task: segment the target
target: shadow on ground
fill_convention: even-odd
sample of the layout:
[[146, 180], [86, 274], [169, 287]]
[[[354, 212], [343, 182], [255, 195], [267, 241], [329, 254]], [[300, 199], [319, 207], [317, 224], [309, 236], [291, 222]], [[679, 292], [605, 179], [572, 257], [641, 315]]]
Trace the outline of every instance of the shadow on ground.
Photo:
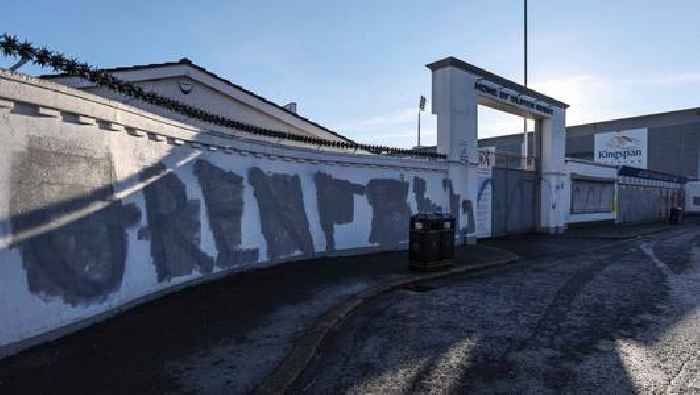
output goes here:
[[[487, 274], [428, 282], [419, 290], [402, 290], [381, 297], [376, 302], [360, 309], [327, 339], [316, 358], [295, 385], [292, 392], [325, 393], [354, 392], [379, 392], [558, 393], [563, 392], [626, 393], [693, 390], [694, 363], [698, 358], [700, 315], [700, 261], [695, 253], [700, 247], [700, 227], [691, 224], [653, 236], [618, 242], [596, 251], [590, 241], [563, 240], [557, 237], [525, 236], [507, 240], [513, 251], [533, 258], [523, 261], [516, 269], [494, 276]], [[504, 240], [492, 240], [486, 244], [503, 246]]]
[[[372, 255], [318, 259], [288, 263], [269, 268], [235, 274], [219, 280], [184, 290], [133, 309], [113, 318], [51, 343], [39, 346], [0, 362], [0, 393], [70, 393], [76, 391], [88, 393], [161, 392], [248, 392], [281, 361], [295, 339], [331, 306], [362, 290], [385, 281], [414, 275], [409, 269], [406, 252], [387, 252]], [[465, 265], [486, 263], [503, 258], [504, 252], [497, 249], [478, 246], [466, 246], [457, 250], [457, 260]]]

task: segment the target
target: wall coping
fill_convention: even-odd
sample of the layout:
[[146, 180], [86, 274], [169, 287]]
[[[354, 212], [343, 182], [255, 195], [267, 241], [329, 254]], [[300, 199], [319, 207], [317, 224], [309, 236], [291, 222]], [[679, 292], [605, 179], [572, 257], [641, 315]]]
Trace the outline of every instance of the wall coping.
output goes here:
[[14, 108], [16, 103], [28, 104], [37, 107], [36, 114], [22, 114], [32, 116], [53, 116], [66, 120], [60, 115], [64, 113], [77, 115], [78, 122], [92, 124], [101, 129], [116, 132], [126, 132], [136, 137], [150, 136], [152, 140], [179, 145], [187, 143], [194, 149], [221, 150], [225, 154], [238, 153], [244, 155], [250, 154], [303, 162], [318, 162], [348, 166], [363, 166], [425, 171], [447, 172], [449, 163], [444, 160], [378, 156], [360, 152], [350, 153], [345, 150], [336, 150], [326, 147], [311, 148], [307, 145], [278, 144], [276, 138], [249, 138], [236, 134], [235, 130], [221, 127], [211, 128], [199, 126], [172, 119], [90, 93], [45, 80], [39, 79], [23, 74], [0, 70], [0, 107]]

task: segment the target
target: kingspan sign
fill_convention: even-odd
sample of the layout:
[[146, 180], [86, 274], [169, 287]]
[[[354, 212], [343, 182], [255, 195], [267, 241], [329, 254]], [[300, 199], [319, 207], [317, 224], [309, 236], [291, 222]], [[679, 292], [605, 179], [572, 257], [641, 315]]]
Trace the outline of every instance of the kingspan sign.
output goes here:
[[594, 139], [594, 160], [597, 162], [616, 165], [623, 165], [646, 169], [647, 167], [648, 150], [647, 143], [647, 128], [595, 134]]

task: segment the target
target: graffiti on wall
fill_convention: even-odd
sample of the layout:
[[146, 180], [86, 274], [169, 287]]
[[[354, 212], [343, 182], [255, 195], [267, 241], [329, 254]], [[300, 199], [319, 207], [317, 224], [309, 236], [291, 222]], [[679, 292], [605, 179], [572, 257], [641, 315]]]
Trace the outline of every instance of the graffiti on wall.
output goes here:
[[[141, 222], [141, 212], [136, 205], [114, 200], [112, 162], [106, 154], [92, 158], [81, 153], [73, 156], [68, 145], [55, 153], [31, 140], [27, 152], [18, 154], [13, 164], [12, 231], [17, 234], [52, 221], [54, 217], [77, 210], [94, 202], [102, 202], [102, 207], [74, 221], [18, 243], [31, 291], [35, 294], [60, 297], [67, 303], [74, 305], [98, 303], [121, 286], [126, 264], [128, 245], [127, 229]], [[184, 179], [162, 162], [146, 167], [133, 177], [143, 183], [142, 196], [145, 203], [144, 224], [137, 232], [139, 239], [147, 241], [158, 283], [167, 282], [179, 277], [213, 272], [215, 266], [224, 269], [252, 264], [260, 261], [259, 248], [242, 248], [242, 220], [245, 209], [244, 188], [252, 187], [259, 211], [261, 232], [267, 247], [269, 261], [295, 255], [311, 256], [315, 253], [305, 208], [300, 176], [265, 172], [255, 166], [242, 175], [200, 159], [193, 162], [191, 168], [202, 194], [202, 199], [191, 198]], [[372, 179], [365, 185], [335, 178], [328, 173], [318, 172], [314, 175], [319, 221], [325, 237], [327, 252], [335, 249], [334, 226], [351, 223], [356, 219], [355, 196], [366, 196], [370, 207], [371, 228], [367, 238], [368, 243], [393, 248], [406, 242], [411, 209], [408, 203], [410, 183], [401, 179]], [[474, 233], [474, 205], [453, 192], [448, 180], [443, 185], [448, 191], [452, 211], [466, 219], [462, 233]], [[431, 198], [424, 179], [416, 176], [413, 180], [413, 193], [418, 211], [427, 212], [443, 211]], [[207, 252], [202, 248], [203, 214], [207, 220], [217, 250]]]
[[253, 186], [255, 196], [259, 206], [261, 227], [263, 235], [267, 243], [269, 259], [277, 259], [293, 255], [311, 256], [314, 251], [309, 225], [304, 205], [300, 176], [280, 173], [266, 173], [259, 168], [253, 167], [248, 172], [248, 181]]
[[326, 242], [326, 250], [331, 251], [335, 249], [334, 228], [335, 224], [345, 224], [353, 222], [354, 218], [354, 194], [362, 195], [366, 192], [364, 185], [354, 184], [346, 180], [335, 179], [331, 175], [321, 172], [317, 172], [314, 177], [316, 187], [317, 201], [320, 220]]
[[426, 196], [427, 190], [426, 181], [422, 178], [415, 176], [413, 183], [413, 192], [415, 196], [417, 207], [418, 213], [438, 213], [442, 212], [442, 207], [432, 202], [429, 197]]
[[[112, 163], [108, 155], [103, 152], [94, 153], [80, 148], [78, 144], [65, 143], [60, 140], [29, 136], [27, 150], [14, 155], [12, 162], [12, 193], [10, 201], [11, 224], [14, 235], [19, 235], [46, 226], [51, 226], [70, 213], [86, 211], [75, 220], [25, 239], [18, 244], [30, 292], [42, 296], [59, 297], [66, 303], [74, 306], [101, 302], [121, 285], [126, 263], [127, 243], [126, 229], [140, 221], [140, 210], [133, 205], [124, 205], [120, 200], [112, 200]], [[53, 151], [60, 146], [62, 152]]]
[[366, 188], [367, 198], [372, 209], [372, 214], [371, 229], [369, 241], [387, 247], [397, 246], [402, 242], [406, 241], [408, 237], [409, 220], [411, 211], [407, 201], [409, 183], [403, 181], [390, 179], [373, 179], [368, 184]]
[[203, 193], [207, 216], [215, 242], [218, 253], [216, 261], [217, 266], [223, 268], [233, 267], [257, 262], [259, 253], [257, 248], [244, 249], [240, 248], [241, 240], [241, 224], [244, 207], [243, 192], [244, 186], [242, 177], [230, 171], [226, 171], [203, 160], [197, 160], [194, 165], [194, 173], [197, 177]]
[[142, 237], [150, 239], [150, 250], [157, 273], [158, 281], [168, 281], [173, 278], [191, 274], [196, 270], [204, 274], [212, 272], [214, 263], [213, 258], [204, 253], [200, 248], [201, 235], [200, 204], [199, 199], [187, 199], [186, 186], [174, 172], [168, 170], [162, 162], [145, 169], [140, 175], [141, 181], [148, 181], [143, 190], [146, 206], [148, 227], [140, 233]]

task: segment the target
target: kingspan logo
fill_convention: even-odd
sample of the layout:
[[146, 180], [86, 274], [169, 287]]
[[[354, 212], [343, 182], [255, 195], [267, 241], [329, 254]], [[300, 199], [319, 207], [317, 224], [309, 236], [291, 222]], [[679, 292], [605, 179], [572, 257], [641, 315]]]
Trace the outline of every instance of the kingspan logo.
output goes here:
[[640, 149], [641, 141], [638, 139], [623, 135], [618, 135], [611, 138], [606, 144], [606, 149], [598, 151], [598, 160], [621, 160], [625, 161], [629, 159], [636, 159], [642, 156], [642, 150]]
[[607, 159], [622, 160], [626, 160], [630, 158], [638, 157], [642, 155], [641, 149], [631, 149], [627, 150], [611, 151], [604, 150], [598, 152], [598, 159]]

